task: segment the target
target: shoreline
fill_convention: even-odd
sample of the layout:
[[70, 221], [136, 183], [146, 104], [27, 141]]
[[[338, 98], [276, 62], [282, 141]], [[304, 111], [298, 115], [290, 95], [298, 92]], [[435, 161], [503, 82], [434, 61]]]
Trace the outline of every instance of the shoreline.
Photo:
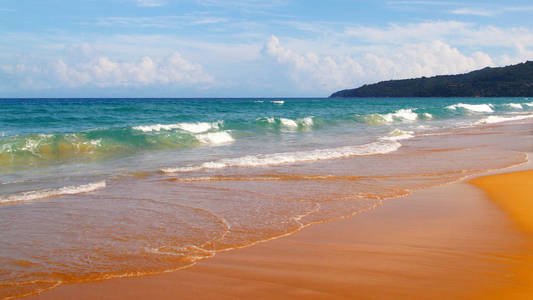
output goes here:
[[456, 182], [415, 191], [406, 197], [386, 200], [381, 207], [349, 218], [307, 227], [293, 234], [248, 247], [222, 252], [207, 260], [197, 262], [194, 266], [174, 272], [148, 276], [63, 285], [56, 288], [24, 299], [123, 299], [156, 297], [160, 299], [182, 298], [189, 299], [250, 297], [268, 298], [275, 294], [277, 298], [305, 297], [310, 298], [346, 297], [351, 298], [410, 298], [414, 297], [449, 298], [495, 297], [506, 291], [516, 292], [524, 287], [520, 280], [508, 274], [517, 274], [528, 279], [518, 262], [528, 262], [533, 243], [531, 237], [523, 232], [514, 222], [481, 191], [468, 183], [474, 178], [533, 169], [532, 161], [520, 165], [486, 172]]

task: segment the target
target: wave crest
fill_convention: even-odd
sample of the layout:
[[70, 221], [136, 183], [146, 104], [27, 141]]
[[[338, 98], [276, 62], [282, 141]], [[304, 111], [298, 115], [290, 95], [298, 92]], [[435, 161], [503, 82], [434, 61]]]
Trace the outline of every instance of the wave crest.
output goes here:
[[392, 113], [382, 114], [373, 113], [375, 114], [359, 115], [353, 115], [357, 122], [358, 121], [370, 125], [376, 125], [389, 124], [395, 122], [415, 122], [418, 118], [418, 114], [411, 109], [400, 109]]
[[401, 144], [395, 141], [381, 141], [362, 145], [323, 149], [319, 149], [307, 151], [301, 151], [255, 155], [251, 155], [235, 158], [222, 159], [214, 161], [206, 162], [196, 166], [168, 168], [161, 169], [162, 172], [167, 173], [189, 172], [207, 169], [216, 169], [232, 167], [258, 167], [316, 161], [334, 159], [345, 158], [353, 156], [383, 154], [395, 151], [401, 147]]
[[309, 116], [309, 117], [294, 119], [279, 117], [281, 118], [269, 117], [265, 117], [256, 119], [257, 124], [267, 124], [274, 127], [279, 126], [279, 128], [291, 130], [306, 130], [312, 128], [314, 124], [313, 116]]
[[222, 131], [220, 132], [211, 132], [200, 134], [195, 135], [195, 138], [200, 142], [204, 144], [215, 145], [219, 145], [231, 143], [235, 141], [233, 137], [226, 131]]
[[25, 202], [30, 201], [57, 196], [78, 194], [92, 192], [96, 190], [101, 189], [106, 187], [106, 183], [107, 182], [103, 181], [96, 182], [82, 185], [74, 186], [67, 186], [59, 188], [53, 189], [47, 189], [31, 191], [25, 192], [2, 196], [0, 196], [0, 204], [8, 204], [20, 202]]
[[447, 106], [446, 108], [452, 110], [456, 110], [459, 108], [474, 112], [478, 112], [489, 113], [494, 112], [493, 107], [495, 107], [491, 104], [471, 104], [457, 103], [459, 104], [455, 104]]
[[399, 129], [395, 129], [390, 132], [389, 131], [390, 136], [379, 138], [382, 140], [391, 141], [395, 141], [409, 139], [414, 137], [414, 132], [412, 131], [404, 131]]
[[223, 121], [210, 123], [206, 122], [186, 123], [164, 124], [144, 125], [132, 127], [134, 130], [138, 130], [144, 132], [159, 132], [163, 130], [168, 131], [178, 129], [188, 132], [193, 133], [201, 133], [206, 132], [210, 130], [218, 130], [222, 122]]
[[514, 109], [523, 109], [523, 108], [522, 104], [518, 103], [506, 103], [508, 104], [504, 104], [507, 106]]
[[490, 116], [481, 120], [476, 123], [478, 124], [492, 124], [505, 122], [512, 121], [524, 120], [525, 119], [533, 118], [533, 115], [521, 115], [517, 116], [510, 117], [496, 116]]

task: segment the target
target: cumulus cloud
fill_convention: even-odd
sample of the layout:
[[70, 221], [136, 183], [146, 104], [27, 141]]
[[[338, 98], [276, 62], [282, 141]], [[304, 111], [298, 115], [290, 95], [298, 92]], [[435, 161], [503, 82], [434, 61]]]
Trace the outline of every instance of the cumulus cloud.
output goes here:
[[[274, 87], [279, 88], [274, 93], [296, 95], [322, 95], [340, 89], [383, 80], [466, 72], [487, 66], [503, 66], [533, 59], [533, 29], [526, 27], [505, 27], [454, 21], [442, 21], [368, 26], [321, 22], [279, 22], [275, 20], [271, 23], [306, 31], [305, 35], [296, 35], [289, 29], [280, 38], [258, 31], [253, 36], [231, 35], [232, 39], [180, 36], [172, 34], [123, 34], [100, 36], [95, 40], [84, 40], [70, 36], [13, 34], [7, 38], [13, 42], [0, 46], [5, 51], [0, 51], [0, 92], [34, 90], [51, 88], [102, 87], [139, 87], [148, 92], [154, 91], [154, 85], [166, 85], [173, 88], [189, 87], [193, 96], [207, 86], [214, 97], [221, 91], [231, 95], [247, 96], [272, 95]], [[217, 23], [217, 29], [236, 25], [229, 19], [212, 19], [203, 15], [145, 18], [108, 18], [103, 21], [124, 26], [154, 28], [167, 26], [171, 23]], [[35, 55], [8, 55], [20, 50], [12, 45], [30, 44], [38, 40], [42, 44], [26, 51]], [[180, 53], [167, 56], [173, 49], [180, 49]], [[209, 75], [201, 66], [209, 66]], [[279, 74], [286, 74], [291, 80], [287, 80]], [[140, 52], [147, 56], [140, 59]]]
[[302, 54], [283, 46], [277, 36], [272, 36], [265, 45], [264, 50], [265, 54], [275, 59], [279, 64], [287, 66], [290, 77], [298, 83], [303, 88], [309, 88], [327, 91], [331, 91], [343, 88], [350, 88], [363, 83], [389, 79], [396, 79], [447, 74], [461, 73], [488, 66], [493, 66], [494, 62], [490, 56], [482, 52], [475, 52], [469, 55], [462, 53], [457, 49], [441, 41], [436, 41], [405, 45], [397, 47], [385, 47], [377, 51], [357, 53], [351, 56], [320, 55], [312, 52]]
[[21, 78], [22, 82], [35, 83], [38, 79], [41, 83], [35, 87], [70, 87], [93, 86], [98, 87], [131, 86], [141, 86], [173, 84], [180, 86], [209, 85], [214, 81], [213, 77], [203, 71], [202, 66], [184, 59], [179, 53], [174, 53], [163, 59], [156, 59], [146, 56], [136, 62], [125, 62], [115, 61], [105, 56], [100, 56], [82, 63], [70, 64], [61, 59], [46, 65], [45, 67], [27, 66], [23, 64], [11, 65], [4, 65], [0, 69], [6, 73]]

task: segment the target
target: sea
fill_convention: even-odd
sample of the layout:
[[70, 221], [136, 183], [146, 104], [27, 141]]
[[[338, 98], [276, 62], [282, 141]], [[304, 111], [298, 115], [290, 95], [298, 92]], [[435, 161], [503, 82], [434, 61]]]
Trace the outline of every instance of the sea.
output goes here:
[[0, 299], [35, 294], [68, 283], [157, 274], [189, 267], [220, 252], [249, 246], [291, 234], [310, 225], [348, 217], [379, 207], [387, 200], [404, 197], [416, 190], [457, 181], [476, 174], [524, 163], [532, 149], [533, 99], [521, 98], [242, 98], [207, 99], [0, 99]]

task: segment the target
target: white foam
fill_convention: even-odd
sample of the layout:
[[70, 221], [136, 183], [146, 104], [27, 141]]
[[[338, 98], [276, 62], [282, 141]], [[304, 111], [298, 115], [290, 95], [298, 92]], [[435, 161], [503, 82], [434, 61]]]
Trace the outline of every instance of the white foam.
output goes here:
[[285, 103], [285, 101], [281, 100], [272, 100], [274, 101], [269, 101], [274, 104], [278, 104], [281, 105]]
[[393, 113], [386, 114], [382, 114], [381, 116], [387, 123], [391, 123], [395, 121], [411, 121], [409, 122], [415, 121], [418, 119], [418, 115], [411, 109], [401, 109]]
[[231, 167], [258, 167], [288, 164], [324, 160], [344, 158], [354, 156], [383, 154], [395, 151], [401, 147], [401, 144], [395, 141], [380, 141], [367, 144], [326, 149], [319, 149], [307, 151], [302, 151], [279, 153], [269, 154], [251, 155], [235, 158], [221, 159], [216, 161], [206, 162], [196, 166], [168, 168], [161, 169], [161, 171], [167, 173], [187, 172], [196, 171], [204, 169], [217, 169]]
[[488, 112], [486, 113], [494, 112], [492, 104], [471, 104], [457, 103], [459, 104], [455, 104], [445, 107], [448, 109], [455, 110], [458, 108], [460, 108], [475, 112]]
[[261, 100], [255, 100], [254, 103], [262, 103], [265, 101]]
[[89, 143], [94, 146], [100, 147], [102, 146], [101, 142], [102, 144], [102, 139], [97, 139], [95, 140], [90, 140]]
[[[273, 124], [276, 122], [275, 118], [273, 117], [267, 117], [263, 119], [266, 120], [268, 123]], [[261, 120], [261, 118], [256, 119], [259, 120]]]
[[2, 144], [4, 145], [0, 145], [0, 153], [9, 153], [13, 152], [12, 145], [10, 144]]
[[298, 120], [301, 125], [305, 127], [312, 127], [314, 123], [313, 121], [313, 117], [305, 117], [307, 118], [303, 118]]
[[212, 132], [200, 134], [195, 135], [195, 137], [199, 142], [210, 145], [219, 145], [226, 144], [234, 142], [234, 138], [226, 131], [223, 131], [219, 132]]
[[512, 117], [494, 116], [490, 116], [481, 120], [476, 123], [478, 124], [491, 124], [504, 122], [511, 121], [523, 120], [526, 119], [533, 118], [533, 115], [521, 115]]
[[277, 120], [279, 121], [280, 126], [290, 130], [295, 130], [299, 128], [300, 127], [307, 128], [312, 127], [314, 123], [313, 121], [313, 117], [311, 116], [309, 117], [302, 118], [294, 120], [287, 118], [279, 118], [277, 119], [273, 117], [268, 117], [258, 118], [255, 120], [265, 121], [270, 124], [276, 124]]
[[92, 192], [96, 190], [101, 189], [106, 187], [106, 183], [107, 182], [103, 181], [96, 182], [77, 186], [69, 186], [53, 189], [47, 189], [25, 192], [13, 194], [12, 195], [0, 196], [0, 204], [7, 204], [19, 202], [25, 202], [30, 201], [57, 196], [78, 194]]
[[140, 126], [136, 126], [132, 128], [135, 130], [139, 130], [145, 132], [151, 132], [155, 131], [158, 132], [162, 130], [168, 131], [176, 129], [181, 129], [181, 130], [193, 133], [200, 133], [208, 131], [214, 129], [218, 129], [221, 122], [215, 122], [211, 123], [205, 122], [198, 122], [196, 123], [188, 123], [166, 124], [159, 124]]
[[34, 154], [35, 155], [39, 156], [39, 154], [34, 151], [39, 147], [39, 146], [42, 141], [29, 138], [27, 140], [26, 138], [25, 144], [21, 149], [21, 150], [30, 152]]
[[394, 117], [410, 121], [414, 121], [417, 120], [418, 117], [419, 116], [415, 113], [410, 109], [401, 109], [399, 110], [393, 114]]
[[523, 109], [523, 108], [522, 104], [518, 103], [508, 103], [504, 105], [511, 107], [512, 108], [519, 109]]
[[533, 102], [529, 102], [531, 103], [521, 103], [524, 105], [531, 107], [533, 107]]
[[429, 113], [423, 113], [422, 115], [424, 119], [429, 120], [433, 119], [433, 115]]
[[298, 123], [295, 121], [291, 119], [283, 118], [278, 119], [280, 120], [281, 125], [290, 129], [294, 129], [298, 128]]
[[137, 126], [133, 127], [134, 130], [140, 130], [138, 131], [148, 132], [165, 130], [169, 131], [170, 130], [176, 129], [178, 128], [177, 124], [166, 124], [168, 125], [162, 124], [153, 124], [155, 125], [151, 125]]
[[182, 123], [178, 124], [180, 129], [193, 133], [200, 133], [208, 131], [212, 129], [218, 129], [219, 127], [219, 123], [214, 123], [201, 122], [197, 123]]
[[414, 132], [410, 131], [404, 131], [399, 129], [395, 129], [392, 131], [388, 133], [392, 136], [390, 136], [379, 138], [382, 140], [391, 141], [395, 141], [409, 139], [414, 137]]

